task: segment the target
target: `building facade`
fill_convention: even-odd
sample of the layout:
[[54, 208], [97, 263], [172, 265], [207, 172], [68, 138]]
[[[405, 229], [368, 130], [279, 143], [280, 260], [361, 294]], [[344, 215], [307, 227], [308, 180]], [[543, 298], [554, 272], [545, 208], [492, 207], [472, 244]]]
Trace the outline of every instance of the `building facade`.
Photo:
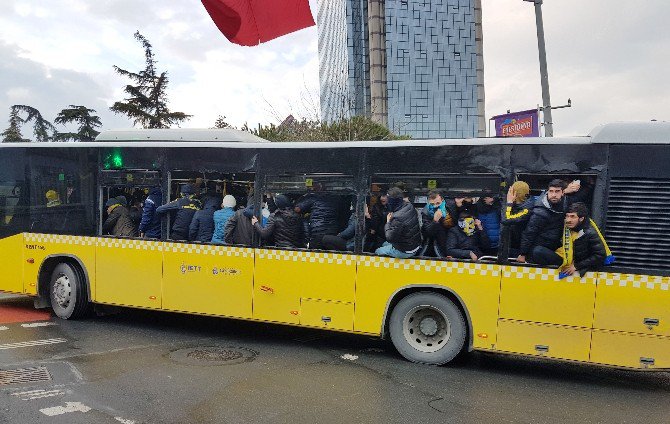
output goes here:
[[371, 116], [375, 121], [385, 124], [396, 134], [408, 135], [414, 138], [469, 138], [485, 135], [483, 52], [481, 0], [320, 0], [317, 21], [319, 31], [320, 93], [322, 119], [329, 122], [357, 115]]

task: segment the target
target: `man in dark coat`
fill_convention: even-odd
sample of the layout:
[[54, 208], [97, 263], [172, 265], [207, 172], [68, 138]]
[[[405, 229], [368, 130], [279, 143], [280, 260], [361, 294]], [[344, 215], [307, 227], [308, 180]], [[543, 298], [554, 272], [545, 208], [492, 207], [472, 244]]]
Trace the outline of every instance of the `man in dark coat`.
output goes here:
[[403, 191], [396, 186], [388, 190], [388, 206], [389, 212], [387, 216], [387, 222], [385, 226], [385, 236], [387, 241], [379, 248], [375, 252], [376, 254], [390, 256], [398, 258], [409, 258], [417, 254], [421, 247], [421, 230], [417, 212], [411, 203], [405, 201]]
[[556, 259], [555, 250], [561, 246], [565, 213], [565, 202], [564, 191], [565, 185], [563, 181], [556, 179], [550, 182], [547, 192], [538, 199], [533, 208], [532, 214], [521, 238], [520, 254], [517, 258], [518, 262], [524, 263], [529, 255], [532, 262], [541, 265], [561, 265], [562, 261]]
[[254, 216], [254, 208], [252, 204], [244, 209], [236, 211], [227, 221], [224, 231], [224, 242], [228, 244], [252, 246], [253, 242], [253, 227], [251, 221]]
[[204, 201], [203, 209], [195, 212], [189, 228], [189, 241], [206, 242], [210, 242], [214, 231], [214, 214], [218, 207], [221, 200], [213, 196], [208, 196]]
[[156, 210], [162, 203], [162, 192], [160, 187], [155, 187], [150, 190], [148, 197], [145, 199], [139, 227], [140, 236], [148, 238], [159, 239], [161, 236], [161, 220], [160, 215], [156, 214]]
[[501, 211], [501, 224], [509, 229], [510, 248], [509, 253], [510, 257], [517, 257], [519, 254], [522, 234], [526, 227], [532, 211], [535, 201], [531, 196], [529, 199], [530, 187], [526, 182], [521, 181], [517, 181], [509, 188], [506, 198], [506, 206]]
[[194, 191], [193, 186], [189, 184], [185, 184], [181, 188], [180, 198], [176, 200], [161, 206], [156, 209], [156, 214], [159, 216], [166, 213], [174, 213], [174, 222], [172, 226], [172, 230], [170, 236], [172, 240], [188, 240], [190, 225], [195, 212], [201, 209], [201, 203], [194, 195]]
[[480, 221], [472, 217], [469, 212], [463, 211], [460, 215], [456, 226], [451, 228], [447, 236], [447, 242], [446, 255], [453, 258], [462, 259], [470, 259], [474, 261], [478, 260], [490, 247], [490, 241]]
[[484, 251], [485, 254], [496, 255], [500, 243], [501, 227], [501, 205], [499, 200], [492, 196], [492, 193], [487, 193], [476, 202], [477, 218], [480, 222], [490, 242], [490, 247]]
[[108, 216], [103, 225], [103, 234], [107, 234], [119, 237], [137, 237], [137, 233], [134, 225], [129, 215], [127, 208], [121, 204], [121, 201], [117, 198], [112, 198], [107, 201], [105, 205], [107, 209]]
[[[575, 273], [583, 277], [586, 272], [597, 270], [603, 266], [607, 255], [605, 247], [600, 236], [590, 223], [587, 206], [583, 202], [572, 203], [565, 217], [565, 225], [570, 231], [572, 255], [571, 261], [562, 269], [562, 273], [566, 275], [571, 275]], [[558, 250], [563, 256], [556, 254], [562, 261], [565, 254], [564, 247]]]
[[259, 234], [262, 240], [269, 240], [269, 244], [279, 247], [288, 248], [305, 248], [303, 220], [300, 214], [296, 213], [293, 209], [289, 198], [283, 195], [276, 195], [273, 202], [276, 208], [271, 214], [268, 219], [265, 227], [262, 228], [257, 218], [253, 215], [251, 222], [256, 233]]
[[340, 200], [338, 196], [322, 192], [322, 187], [315, 182], [315, 193], [309, 194], [295, 206], [295, 213], [302, 214], [310, 213], [309, 222], [309, 249], [322, 249], [321, 242], [324, 235], [336, 235], [339, 231], [338, 211], [340, 207]]
[[438, 252], [444, 255], [446, 251], [447, 237], [448, 230], [454, 226], [458, 218], [456, 201], [452, 200], [445, 200], [442, 195], [438, 190], [431, 190], [428, 195], [428, 202], [421, 212], [422, 222], [422, 232], [427, 239], [432, 239], [435, 246], [436, 253]]

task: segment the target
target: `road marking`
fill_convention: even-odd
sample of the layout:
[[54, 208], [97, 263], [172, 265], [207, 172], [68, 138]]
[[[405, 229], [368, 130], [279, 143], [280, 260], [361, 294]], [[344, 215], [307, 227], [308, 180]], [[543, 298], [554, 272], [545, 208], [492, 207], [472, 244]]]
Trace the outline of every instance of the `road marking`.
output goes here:
[[9, 327], [4, 326], [0, 326], [0, 331], [10, 330], [9, 329]]
[[39, 327], [54, 326], [58, 324], [51, 322], [36, 322], [38, 323], [21, 324], [21, 327], [28, 328]]
[[340, 357], [343, 359], [353, 361], [358, 359], [358, 357], [357, 355], [345, 354]]
[[86, 406], [79, 402], [66, 402], [66, 406], [59, 406], [47, 408], [39, 409], [43, 414], [49, 416], [55, 416], [75, 412], [80, 412], [85, 413], [91, 410], [91, 408]]
[[16, 396], [21, 398], [22, 400], [26, 401], [55, 396], [65, 395], [65, 390], [58, 389], [54, 390], [36, 390], [21, 392], [12, 393], [12, 396]]
[[115, 419], [123, 424], [135, 424], [135, 421], [123, 419], [122, 417], [114, 417]]
[[38, 340], [23, 342], [3, 344], [0, 344], [0, 350], [12, 349], [25, 347], [29, 347], [43, 345], [55, 344], [67, 342], [67, 340], [62, 338], [55, 338], [53, 339], [48, 339]]

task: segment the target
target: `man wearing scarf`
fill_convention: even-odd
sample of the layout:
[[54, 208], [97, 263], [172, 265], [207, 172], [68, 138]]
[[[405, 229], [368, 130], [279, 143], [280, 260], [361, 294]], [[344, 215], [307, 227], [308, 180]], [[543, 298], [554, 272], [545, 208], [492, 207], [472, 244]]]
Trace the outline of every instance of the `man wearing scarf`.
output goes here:
[[395, 186], [388, 191], [388, 198], [387, 207], [389, 211], [385, 228], [385, 236], [387, 241], [379, 248], [375, 252], [376, 254], [390, 256], [397, 258], [409, 258], [415, 255], [420, 250], [421, 244], [421, 238], [420, 227], [417, 213], [412, 204], [404, 200], [404, 192]]
[[449, 205], [438, 190], [431, 190], [428, 195], [428, 202], [422, 211], [422, 231], [426, 238], [433, 239], [438, 251], [443, 254], [446, 252], [447, 234], [448, 230], [454, 226], [457, 219], [456, 212], [457, 208], [456, 203], [450, 200]]
[[463, 211], [460, 215], [456, 226], [450, 229], [447, 238], [447, 245], [446, 254], [450, 257], [460, 259], [470, 259], [475, 261], [479, 259], [486, 250], [490, 249], [490, 241], [480, 221], [473, 218], [469, 212]]
[[605, 244], [596, 226], [588, 218], [588, 210], [585, 204], [580, 201], [571, 205], [565, 217], [565, 234], [563, 244], [555, 253], [557, 260], [561, 260], [564, 264], [560, 267], [562, 276], [569, 276], [576, 273], [582, 277], [586, 272], [596, 270], [604, 265], [608, 256], [607, 249]]

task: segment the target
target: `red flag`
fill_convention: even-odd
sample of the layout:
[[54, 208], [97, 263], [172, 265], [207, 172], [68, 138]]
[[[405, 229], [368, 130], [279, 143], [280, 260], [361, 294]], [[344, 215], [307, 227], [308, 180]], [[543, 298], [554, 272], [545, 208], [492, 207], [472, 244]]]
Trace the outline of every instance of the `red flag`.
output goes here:
[[309, 5], [309, 0], [201, 0], [216, 25], [229, 41], [244, 46], [254, 46], [293, 32], [315, 25]]

